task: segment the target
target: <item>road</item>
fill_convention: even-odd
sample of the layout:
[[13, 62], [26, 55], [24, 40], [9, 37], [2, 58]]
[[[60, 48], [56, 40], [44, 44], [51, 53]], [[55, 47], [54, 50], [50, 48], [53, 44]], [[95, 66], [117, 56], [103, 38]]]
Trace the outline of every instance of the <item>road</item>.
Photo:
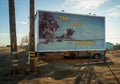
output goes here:
[[[11, 63], [11, 59], [12, 61], [10, 53], [10, 48], [0, 48], [0, 84], [16, 84], [16, 80], [13, 81], [11, 73], [12, 72]], [[24, 50], [22, 49], [18, 49], [19, 63], [20, 61], [21, 66], [24, 66], [24, 64], [25, 66], [25, 62], [22, 62], [25, 60], [25, 54], [24, 56], [23, 52], [20, 52]], [[24, 63], [23, 65], [22, 63], [23, 63]]]
[[4, 80], [6, 75], [10, 74], [11, 70], [11, 61], [10, 52], [10, 48], [0, 48], [0, 82], [2, 84], [2, 82], [1, 81]]
[[[9, 54], [10, 56], [10, 48], [8, 47], [3, 47], [5, 48], [0, 48], [0, 56], [7, 55]], [[23, 49], [19, 49], [19, 47], [17, 52], [19, 53], [19, 52], [23, 51]]]
[[0, 66], [4, 65], [5, 61], [8, 60], [9, 62], [10, 58], [10, 48], [5, 48], [7, 47], [3, 48], [0, 48]]
[[8, 54], [10, 54], [10, 48], [5, 48], [7, 47], [3, 48], [0, 48], [0, 56]]

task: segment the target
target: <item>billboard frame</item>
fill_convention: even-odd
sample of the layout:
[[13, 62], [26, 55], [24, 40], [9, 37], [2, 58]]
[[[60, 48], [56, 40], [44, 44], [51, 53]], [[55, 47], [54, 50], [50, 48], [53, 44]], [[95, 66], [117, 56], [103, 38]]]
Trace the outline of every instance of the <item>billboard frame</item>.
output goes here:
[[[104, 49], [82, 49], [82, 50], [79, 49], [76, 49], [77, 50], [69, 49], [69, 50], [62, 50], [62, 49], [61, 50], [54, 50], [52, 51], [52, 50], [47, 50], [47, 51], [44, 51], [44, 50], [42, 51], [42, 50], [40, 51], [38, 50], [38, 38], [39, 38], [38, 36], [39, 36], [39, 28], [37, 28], [37, 39], [35, 39], [36, 41], [35, 42], [37, 42], [37, 43], [35, 43], [36, 46], [35, 46], [35, 50], [36, 52], [62, 52], [62, 51], [91, 51], [91, 50], [105, 50], [106, 48], [105, 46], [106, 46], [105, 41], [106, 41], [105, 33], [104, 33]], [[42, 11], [42, 12], [59, 13], [59, 14], [70, 14], [70, 15], [86, 16], [86, 17], [99, 17], [99, 18], [104, 18], [104, 32], [105, 32], [105, 17], [104, 16], [92, 16], [92, 15], [75, 14], [75, 13], [65, 13], [65, 12], [58, 12], [58, 11], [37, 10], [37, 12], [36, 12], [36, 17], [35, 18], [37, 18], [38, 20], [37, 20], [38, 21], [38, 25], [37, 25], [39, 27], [39, 11]], [[36, 34], [36, 33], [35, 33]], [[36, 36], [36, 35], [35, 35]], [[36, 44], [37, 44], [37, 45]]]

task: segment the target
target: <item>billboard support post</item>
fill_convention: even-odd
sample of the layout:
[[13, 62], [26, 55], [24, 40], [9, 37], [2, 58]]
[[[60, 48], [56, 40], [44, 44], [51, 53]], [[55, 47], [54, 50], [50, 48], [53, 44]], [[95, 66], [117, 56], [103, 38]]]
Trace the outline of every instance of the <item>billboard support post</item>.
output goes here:
[[30, 33], [29, 38], [30, 50], [29, 54], [30, 58], [30, 70], [32, 73], [35, 69], [35, 58], [34, 45], [34, 0], [30, 0]]
[[16, 37], [16, 30], [15, 17], [15, 13], [14, 0], [9, 0], [9, 15], [10, 29], [10, 34], [11, 48], [11, 52], [12, 66], [12, 74], [14, 74], [14, 75], [18, 73], [19, 72], [18, 63], [18, 59], [17, 48], [17, 44], [16, 40], [17, 42]]

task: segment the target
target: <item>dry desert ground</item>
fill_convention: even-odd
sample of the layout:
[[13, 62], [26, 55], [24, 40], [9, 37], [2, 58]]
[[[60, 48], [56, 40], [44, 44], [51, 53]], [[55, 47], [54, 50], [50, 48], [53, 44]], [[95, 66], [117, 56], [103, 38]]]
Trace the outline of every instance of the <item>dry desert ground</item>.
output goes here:
[[101, 59], [99, 60], [87, 58], [77, 59], [65, 59], [58, 53], [48, 53], [43, 56], [40, 57], [42, 58], [36, 59], [36, 68], [35, 72], [30, 73], [32, 72], [29, 71], [29, 67], [30, 66], [26, 65], [27, 58], [25, 54], [26, 54], [24, 49], [18, 49], [19, 63], [19, 73], [15, 75], [12, 75], [11, 72], [11, 62], [10, 49], [8, 48], [0, 48], [0, 84], [120, 84], [120, 50], [112, 51], [107, 51], [106, 56], [106, 63], [102, 63], [105, 62]]

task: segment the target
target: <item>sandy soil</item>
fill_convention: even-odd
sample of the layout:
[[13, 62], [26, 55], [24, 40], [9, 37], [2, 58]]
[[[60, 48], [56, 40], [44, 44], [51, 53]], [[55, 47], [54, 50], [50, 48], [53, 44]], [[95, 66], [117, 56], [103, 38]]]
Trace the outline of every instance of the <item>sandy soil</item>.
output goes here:
[[[0, 52], [0, 84], [87, 84], [89, 83], [85, 81], [88, 81], [89, 75], [91, 78], [91, 84], [98, 84], [98, 79], [101, 83], [102, 84], [118, 84], [118, 83], [111, 72], [110, 71], [107, 65], [109, 65], [110, 69], [114, 72], [115, 75], [118, 79], [120, 82], [120, 50], [116, 51], [108, 51], [106, 55], [108, 63], [101, 63], [103, 62], [102, 58], [99, 62], [98, 59], [96, 62], [94, 59], [90, 60], [89, 58], [85, 59], [65, 59], [58, 53], [53, 53], [45, 54], [45, 56], [42, 56], [41, 59], [37, 59], [36, 62], [36, 71], [33, 73], [29, 72], [29, 69], [27, 65], [26, 64], [26, 60], [27, 60], [25, 55], [26, 53], [22, 51], [22, 50], [18, 52], [19, 58], [19, 65], [20, 73], [16, 75], [12, 75], [11, 72], [11, 60], [10, 53], [9, 49], [8, 52], [6, 51], [8, 53], [2, 54]], [[89, 68], [88, 63], [91, 63], [92, 60], [93, 64], [93, 69], [87, 68], [85, 67], [88, 66]], [[92, 74], [89, 73], [94, 73]], [[94, 74], [96, 75], [93, 75]]]

